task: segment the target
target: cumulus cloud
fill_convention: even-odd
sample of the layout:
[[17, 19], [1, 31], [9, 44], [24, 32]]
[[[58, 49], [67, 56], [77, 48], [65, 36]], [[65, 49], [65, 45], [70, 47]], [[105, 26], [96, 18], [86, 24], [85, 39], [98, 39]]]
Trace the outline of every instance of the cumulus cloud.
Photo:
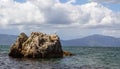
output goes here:
[[111, 10], [100, 4], [95, 2], [91, 2], [81, 5], [73, 5], [72, 3], [76, 2], [74, 1], [76, 0], [68, 0], [68, 2], [64, 3], [62, 3], [58, 0], [27, 0], [26, 2], [22, 3], [17, 2], [13, 0], [0, 0], [0, 26], [1, 28], [14, 27], [12, 26], [18, 27], [19, 30], [29, 29], [32, 30], [37, 30], [41, 29], [51, 30], [58, 31], [56, 30], [64, 28], [66, 29], [73, 28], [73, 29], [77, 28], [81, 29], [79, 28], [98, 29], [105, 28], [120, 29], [120, 12], [114, 12]]
[[0, 18], [1, 22], [0, 23], [5, 24], [22, 24], [34, 22], [35, 23], [40, 23], [44, 22], [44, 20], [43, 13], [35, 6], [28, 1], [25, 3], [19, 3], [15, 2], [12, 0], [1, 0], [0, 3], [1, 7], [0, 5], [0, 13], [1, 17], [0, 15], [1, 20]]
[[110, 3], [120, 3], [120, 0], [89, 0], [92, 1], [99, 2]]

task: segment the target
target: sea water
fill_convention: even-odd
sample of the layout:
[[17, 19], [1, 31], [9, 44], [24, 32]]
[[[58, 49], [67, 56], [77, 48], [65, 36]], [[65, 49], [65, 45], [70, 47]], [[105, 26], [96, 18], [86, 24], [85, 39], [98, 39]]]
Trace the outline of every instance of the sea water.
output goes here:
[[12, 58], [8, 56], [9, 48], [11, 46], [5, 46], [1, 45], [0, 48], [0, 69], [120, 69], [120, 47], [89, 47], [71, 46], [63, 47], [63, 50], [69, 51], [75, 54], [74, 56], [66, 57], [62, 58], [46, 59], [26, 59], [24, 58], [20, 59], [16, 58]]

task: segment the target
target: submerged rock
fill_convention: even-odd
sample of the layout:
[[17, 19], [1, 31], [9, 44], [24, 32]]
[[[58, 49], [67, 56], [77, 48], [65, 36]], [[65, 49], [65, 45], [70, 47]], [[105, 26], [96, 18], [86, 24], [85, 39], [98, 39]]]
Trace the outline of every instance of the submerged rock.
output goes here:
[[[10, 56], [17, 58], [27, 57], [30, 58], [59, 58], [65, 56], [70, 56], [71, 54], [67, 52], [63, 52], [59, 37], [55, 34], [53, 35], [49, 35], [39, 32], [32, 32], [30, 36], [28, 37], [25, 33], [21, 33], [18, 37], [16, 41], [12, 46], [10, 50], [9, 55]], [[67, 53], [69, 54], [66, 54]]]

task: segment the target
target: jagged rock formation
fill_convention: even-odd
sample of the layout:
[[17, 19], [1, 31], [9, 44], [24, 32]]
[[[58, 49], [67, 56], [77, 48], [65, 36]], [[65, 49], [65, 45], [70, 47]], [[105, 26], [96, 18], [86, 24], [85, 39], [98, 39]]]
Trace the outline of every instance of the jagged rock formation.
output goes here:
[[32, 32], [30, 36], [31, 37], [26, 37], [28, 36], [24, 33], [21, 33], [18, 37], [16, 41], [12, 46], [10, 50], [9, 55], [10, 56], [17, 58], [27, 57], [30, 58], [57, 58], [62, 57], [66, 55], [68, 56], [69, 55], [70, 57], [71, 53], [66, 54], [67, 52], [63, 52], [61, 44], [59, 38], [56, 34], [52, 35], [48, 35], [40, 32]]

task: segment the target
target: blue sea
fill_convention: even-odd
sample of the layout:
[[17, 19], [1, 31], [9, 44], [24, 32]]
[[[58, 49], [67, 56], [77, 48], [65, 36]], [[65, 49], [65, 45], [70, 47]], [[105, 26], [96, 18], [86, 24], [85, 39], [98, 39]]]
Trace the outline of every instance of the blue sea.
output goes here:
[[63, 50], [69, 51], [75, 54], [74, 56], [61, 58], [47, 59], [26, 59], [24, 58], [20, 59], [16, 58], [12, 58], [8, 56], [9, 48], [11, 46], [5, 46], [1, 45], [0, 48], [0, 69], [120, 69], [120, 47], [83, 47], [69, 46], [63, 47]]

